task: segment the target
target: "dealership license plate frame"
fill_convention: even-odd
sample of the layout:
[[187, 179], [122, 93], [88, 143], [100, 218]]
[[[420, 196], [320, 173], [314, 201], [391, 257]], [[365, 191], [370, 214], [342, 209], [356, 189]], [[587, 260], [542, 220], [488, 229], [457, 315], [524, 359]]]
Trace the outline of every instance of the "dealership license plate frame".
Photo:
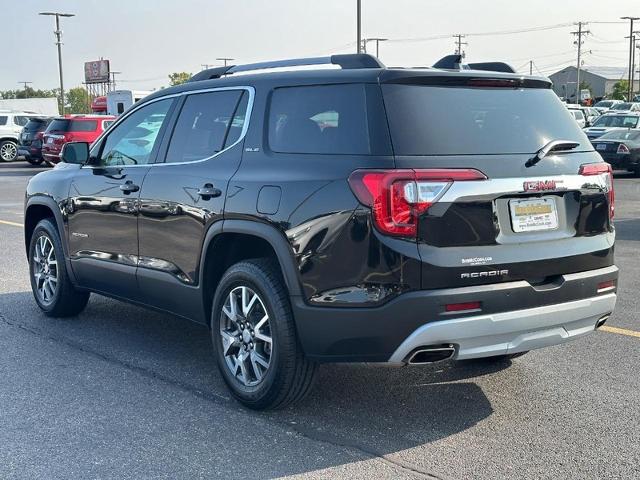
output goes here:
[[[559, 226], [557, 205], [556, 204], [556, 199], [552, 197], [539, 197], [541, 198], [514, 199], [509, 201], [509, 206], [512, 228], [515, 233], [533, 233], [557, 230]], [[544, 207], [540, 213], [517, 213], [517, 207], [539, 207], [550, 206], [548, 213]]]

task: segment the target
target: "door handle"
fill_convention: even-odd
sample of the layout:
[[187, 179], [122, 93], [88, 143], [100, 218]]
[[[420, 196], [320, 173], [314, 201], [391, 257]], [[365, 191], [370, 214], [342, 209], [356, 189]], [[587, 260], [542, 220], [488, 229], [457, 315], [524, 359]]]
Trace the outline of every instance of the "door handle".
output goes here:
[[222, 191], [220, 189], [216, 188], [211, 184], [207, 183], [197, 191], [197, 194], [205, 200], [218, 197], [222, 195]]
[[123, 193], [128, 194], [139, 191], [139, 186], [134, 184], [130, 179], [123, 184], [121, 184], [119, 188]]

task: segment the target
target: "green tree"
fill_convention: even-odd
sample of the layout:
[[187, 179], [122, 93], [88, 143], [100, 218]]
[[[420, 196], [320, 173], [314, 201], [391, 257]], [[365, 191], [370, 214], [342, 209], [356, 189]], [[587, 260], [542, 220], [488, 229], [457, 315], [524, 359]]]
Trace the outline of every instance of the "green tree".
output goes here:
[[612, 93], [609, 98], [617, 100], [626, 100], [627, 95], [628, 91], [629, 83], [627, 80], [620, 80], [614, 84]]
[[73, 87], [65, 95], [65, 100], [66, 106], [65, 113], [91, 113], [90, 105], [90, 101], [88, 93], [83, 87]]
[[191, 78], [192, 74], [185, 72], [177, 72], [169, 74], [170, 85], [173, 86], [179, 85], [185, 83]]

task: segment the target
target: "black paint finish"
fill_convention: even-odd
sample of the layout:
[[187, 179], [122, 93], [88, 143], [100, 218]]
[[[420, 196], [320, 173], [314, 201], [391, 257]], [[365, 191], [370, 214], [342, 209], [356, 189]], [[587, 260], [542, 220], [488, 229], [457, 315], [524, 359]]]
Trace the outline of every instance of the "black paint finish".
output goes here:
[[[269, 99], [274, 87], [352, 82], [368, 84], [368, 93], [378, 88], [381, 69], [273, 73], [190, 83], [150, 95], [141, 105], [161, 97], [227, 86], [252, 86], [256, 91], [248, 130], [242, 142], [209, 159], [176, 165], [167, 155], [168, 139], [179, 111], [177, 107], [163, 132], [155, 163], [145, 167], [87, 168], [63, 164], [30, 180], [26, 200], [26, 234], [42, 212], [38, 205], [50, 210], [59, 224], [77, 286], [207, 323], [208, 317], [206, 266], [226, 265], [227, 257], [215, 249], [216, 239], [228, 234], [263, 240], [276, 255], [289, 291], [302, 345], [315, 359], [384, 361], [400, 340], [423, 322], [439, 320], [443, 301], [481, 300], [494, 312], [517, 306], [543, 304], [588, 296], [597, 281], [617, 277], [616, 270], [601, 272], [586, 281], [551, 289], [563, 274], [610, 267], [613, 263], [614, 229], [608, 224], [606, 196], [590, 188], [564, 194], [576, 234], [567, 239], [557, 239], [532, 246], [498, 244], [500, 229], [495, 207], [498, 197], [443, 204], [420, 219], [418, 241], [384, 236], [373, 225], [370, 210], [359, 204], [346, 179], [356, 169], [431, 168], [475, 167], [491, 178], [527, 177], [523, 156], [406, 157], [363, 155], [292, 154], [271, 152], [266, 137]], [[579, 164], [599, 161], [596, 152], [583, 152], [556, 162], [540, 163], [535, 175], [576, 174]], [[461, 279], [461, 273], [505, 269], [510, 273], [499, 278]], [[484, 265], [461, 266], [462, 257], [492, 257]], [[137, 185], [138, 191], [123, 192], [122, 185]], [[539, 293], [539, 286], [547, 285], [554, 293]], [[504, 288], [509, 289], [510, 301], [503, 303]], [[385, 74], [389, 80], [408, 73]]]

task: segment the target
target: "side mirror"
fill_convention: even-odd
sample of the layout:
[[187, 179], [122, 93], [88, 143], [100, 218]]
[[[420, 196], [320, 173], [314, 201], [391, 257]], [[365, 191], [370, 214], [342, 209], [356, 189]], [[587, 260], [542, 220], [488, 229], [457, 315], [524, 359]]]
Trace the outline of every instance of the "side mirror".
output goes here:
[[72, 164], [78, 164], [83, 165], [87, 163], [89, 159], [89, 144], [86, 142], [69, 142], [64, 145], [61, 152], [60, 158], [62, 162]]

